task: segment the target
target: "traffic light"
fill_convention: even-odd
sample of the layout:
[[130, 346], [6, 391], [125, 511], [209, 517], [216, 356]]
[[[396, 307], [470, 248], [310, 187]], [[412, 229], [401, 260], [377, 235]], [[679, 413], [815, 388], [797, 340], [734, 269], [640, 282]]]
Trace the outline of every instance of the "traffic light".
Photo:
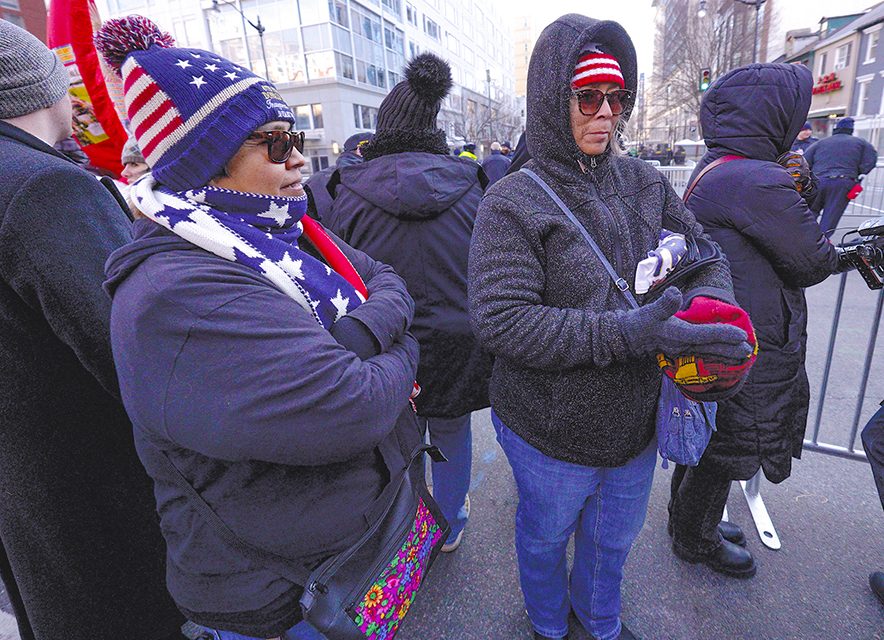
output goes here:
[[711, 83], [711, 69], [705, 68], [700, 70], [699, 87], [698, 87], [700, 92], [705, 92], [709, 87]]

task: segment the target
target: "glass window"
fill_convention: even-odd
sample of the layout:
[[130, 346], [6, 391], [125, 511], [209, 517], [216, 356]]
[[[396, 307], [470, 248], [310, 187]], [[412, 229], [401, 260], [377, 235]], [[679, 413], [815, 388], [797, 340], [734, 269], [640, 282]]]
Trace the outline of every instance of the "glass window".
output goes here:
[[314, 80], [332, 78], [336, 77], [335, 58], [333, 51], [317, 52], [306, 54], [308, 75], [310, 80]]
[[345, 0], [328, 0], [329, 14], [332, 21], [344, 27], [349, 27], [348, 15]]
[[401, 0], [382, 0], [382, 5], [388, 9], [398, 17], [402, 16], [401, 15]]
[[847, 67], [850, 61], [851, 42], [836, 49], [835, 57], [834, 70], [836, 71]]
[[324, 169], [328, 168], [329, 164], [329, 158], [323, 155], [321, 156], [311, 156], [311, 164], [314, 174]]
[[352, 57], [335, 51], [335, 59], [339, 78], [340, 77], [351, 80], [355, 80], [355, 75], [353, 61]]
[[313, 104], [309, 106], [311, 106], [313, 121], [313, 128], [318, 129], [323, 128], [324, 122], [323, 124], [322, 108], [322, 104]]
[[302, 30], [304, 46], [305, 51], [318, 51], [332, 48], [332, 39], [329, 24], [324, 24], [305, 27]]
[[296, 116], [295, 128], [299, 130], [307, 130], [312, 128], [311, 121], [311, 112], [310, 105], [301, 105], [294, 107], [295, 116]]
[[384, 22], [384, 34], [385, 44], [387, 49], [404, 55], [405, 50], [404, 45], [404, 36], [403, 32], [397, 29], [388, 23]]
[[425, 16], [424, 19], [424, 30], [426, 34], [435, 39], [438, 40], [440, 36], [440, 32], [439, 27], [433, 20]]
[[413, 25], [416, 26], [418, 25], [418, 16], [417, 11], [415, 7], [409, 3], [406, 3], [406, 20]]
[[353, 26], [353, 33], [361, 36], [376, 43], [382, 43], [382, 33], [380, 17], [354, 4], [351, 8], [351, 14]]
[[[306, 71], [304, 65], [304, 59], [301, 53], [296, 27], [279, 31], [265, 33], [264, 42], [268, 67], [269, 79], [274, 82], [282, 83], [287, 82], [306, 82]], [[253, 62], [258, 65], [262, 64], [261, 43], [256, 37], [249, 37], [249, 44], [252, 54]]]
[[866, 109], [869, 96], [870, 81], [857, 82], [858, 88], [857, 104], [856, 115], [859, 116], [866, 115], [867, 111]]
[[820, 55], [819, 64], [819, 68], [818, 75], [821, 76], [826, 75], [827, 57], [827, 52], [825, 52]]
[[412, 58], [416, 56], [420, 53], [420, 48], [418, 44], [413, 41], [409, 41], [409, 49], [410, 57]]
[[352, 53], [350, 34], [347, 30], [336, 25], [332, 25], [332, 29], [333, 45], [336, 50], [341, 51], [348, 54]]
[[327, 0], [298, 0], [298, 4], [300, 9], [300, 19], [302, 24], [306, 25], [325, 22], [329, 20], [329, 6], [330, 2]]
[[875, 61], [876, 50], [879, 38], [880, 31], [876, 31], [868, 35], [865, 58], [864, 63], [868, 64]]

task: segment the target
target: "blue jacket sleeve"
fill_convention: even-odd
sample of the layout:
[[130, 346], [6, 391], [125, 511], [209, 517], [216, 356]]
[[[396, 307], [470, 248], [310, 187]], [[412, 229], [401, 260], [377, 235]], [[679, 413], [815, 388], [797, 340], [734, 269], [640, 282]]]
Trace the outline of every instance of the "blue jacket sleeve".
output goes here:
[[[408, 332], [398, 337], [385, 353], [363, 361], [345, 348], [307, 314], [293, 313], [292, 301], [269, 287], [234, 298], [192, 324], [168, 379], [163, 407], [163, 425], [169, 441], [214, 458], [232, 461], [253, 460], [292, 465], [321, 465], [345, 460], [374, 448], [395, 426], [396, 420], [408, 401], [417, 367], [418, 345]], [[260, 321], [256, 321], [256, 309], [260, 310]]]
[[350, 261], [363, 279], [369, 292], [367, 301], [349, 313], [347, 317], [360, 322], [367, 328], [378, 343], [382, 352], [386, 352], [411, 324], [414, 312], [414, 303], [406, 288], [404, 280], [389, 266], [375, 260], [363, 252], [350, 246], [329, 231], [330, 235]]
[[110, 194], [94, 177], [75, 166], [61, 168], [55, 163], [44, 171], [34, 174], [20, 187], [0, 219], [0, 275], [25, 302], [43, 316], [59, 339], [69, 346], [81, 363], [109, 393], [119, 398], [118, 383], [111, 352], [109, 332], [110, 300], [102, 289], [105, 262], [110, 253], [130, 240], [130, 224], [125, 214]]
[[808, 164], [812, 171], [814, 168], [814, 162], [818, 143], [814, 143], [808, 147], [804, 154], [804, 157]]
[[878, 157], [876, 149], [868, 142], [864, 141], [862, 159], [860, 165], [860, 174], [869, 174], [875, 167], [877, 163], [877, 157]]

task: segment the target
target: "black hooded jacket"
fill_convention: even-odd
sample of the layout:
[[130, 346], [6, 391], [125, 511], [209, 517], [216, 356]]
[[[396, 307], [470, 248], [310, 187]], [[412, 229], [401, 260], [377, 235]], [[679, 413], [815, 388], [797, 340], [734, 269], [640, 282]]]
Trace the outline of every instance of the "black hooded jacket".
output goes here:
[[738, 395], [719, 403], [717, 418], [718, 429], [704, 455], [734, 479], [749, 479], [762, 467], [768, 480], [778, 483], [790, 475], [792, 457], [799, 457], [808, 414], [809, 390], [805, 366], [807, 308], [802, 288], [821, 282], [838, 267], [836, 250], [823, 234], [787, 171], [774, 160], [790, 147], [806, 119], [811, 100], [813, 79], [809, 70], [798, 64], [763, 64], [740, 68], [723, 76], [708, 91], [701, 107], [701, 124], [708, 150], [693, 174], [721, 156], [735, 154], [745, 158], [716, 167], [700, 180], [687, 204], [709, 234], [724, 249], [730, 263], [736, 300], [750, 315], [759, 343], [759, 355]]
[[339, 180], [333, 178], [334, 174], [341, 168], [362, 163], [364, 159], [354, 151], [348, 151], [341, 154], [334, 167], [329, 167], [314, 174], [306, 181], [305, 186], [310, 190], [315, 210], [315, 219], [322, 221], [331, 209], [333, 201], [333, 193]]
[[[488, 190], [479, 211], [470, 252], [469, 285], [472, 322], [480, 341], [496, 356], [491, 386], [491, 403], [504, 424], [547, 456], [587, 466], [619, 467], [642, 452], [652, 438], [661, 373], [653, 357], [633, 358], [620, 324], [627, 305], [600, 262], [578, 230], [528, 176], [518, 171], [505, 177]], [[529, 66], [527, 141], [532, 160], [526, 164], [548, 182], [592, 235], [620, 275], [632, 283], [637, 263], [656, 245], [662, 227], [700, 234], [701, 229], [661, 173], [643, 161], [608, 152], [592, 159], [582, 155], [571, 131], [569, 107], [571, 74], [580, 55], [592, 43], [603, 44], [620, 63], [627, 89], [636, 90], [636, 55], [631, 40], [620, 25], [571, 14], [561, 17], [542, 31]], [[731, 285], [725, 262], [701, 271], [685, 288], [685, 294], [703, 293], [729, 301]]]
[[457, 417], [488, 406], [488, 384], [491, 372], [491, 357], [479, 348], [471, 330], [467, 305], [467, 259], [474, 221], [486, 179], [481, 167], [472, 161], [434, 153], [406, 152], [384, 155], [340, 170], [340, 185], [331, 211], [323, 222], [347, 243], [392, 266], [406, 282], [408, 290], [415, 302], [415, 317], [411, 330], [420, 343], [421, 351], [417, 379], [423, 391], [415, 400], [419, 415], [430, 417]]

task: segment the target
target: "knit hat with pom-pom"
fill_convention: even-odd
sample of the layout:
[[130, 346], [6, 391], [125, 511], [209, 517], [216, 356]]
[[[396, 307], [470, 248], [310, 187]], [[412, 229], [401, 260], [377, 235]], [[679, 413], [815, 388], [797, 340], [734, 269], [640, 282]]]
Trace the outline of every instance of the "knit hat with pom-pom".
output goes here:
[[171, 37], [149, 20], [139, 15], [106, 21], [95, 37], [96, 48], [123, 79], [125, 103], [134, 135], [157, 181], [178, 192], [201, 187], [219, 174], [253, 131], [271, 121], [295, 122], [294, 114], [276, 89], [270, 82], [227, 60], [205, 50], [176, 48]]
[[451, 88], [452, 84], [450, 68], [447, 62], [430, 53], [423, 53], [412, 59], [405, 69], [405, 80], [397, 84], [383, 101], [379, 109], [377, 121], [377, 133], [390, 129], [402, 129], [412, 131], [436, 131], [436, 119], [441, 106], [441, 102]]

